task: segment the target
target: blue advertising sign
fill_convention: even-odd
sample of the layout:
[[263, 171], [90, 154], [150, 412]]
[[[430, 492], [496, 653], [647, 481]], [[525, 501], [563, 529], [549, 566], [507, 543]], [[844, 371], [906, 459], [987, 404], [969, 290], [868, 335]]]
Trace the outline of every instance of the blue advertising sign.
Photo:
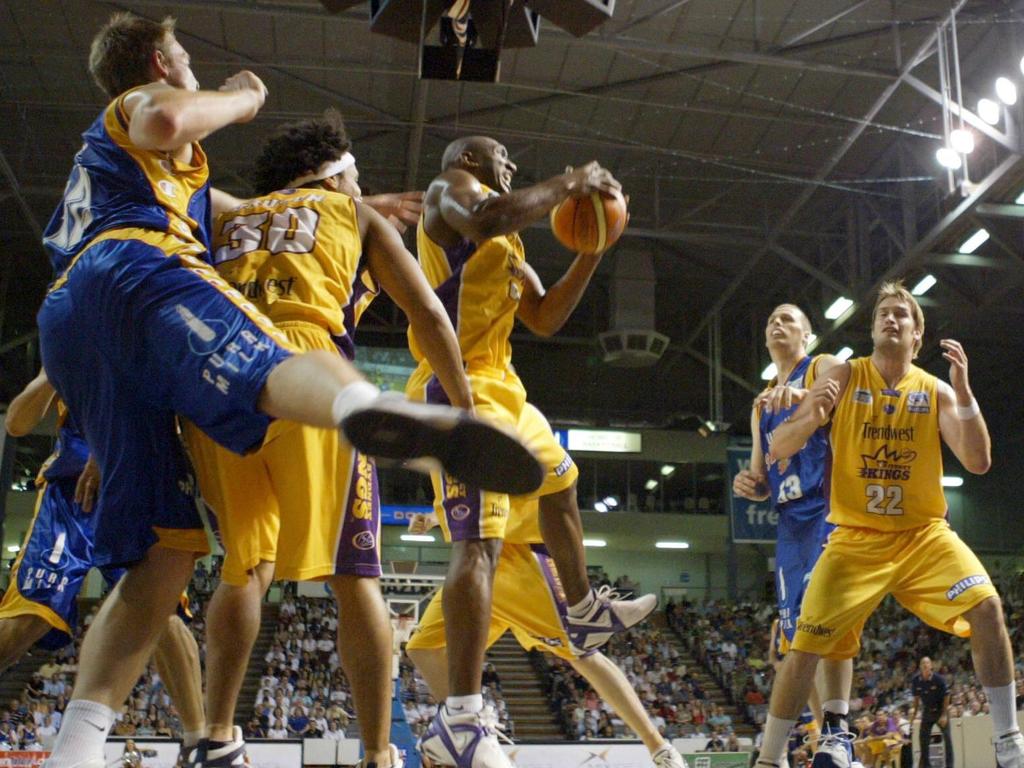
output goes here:
[[740, 447], [728, 447], [726, 466], [727, 466], [726, 481], [731, 521], [732, 539], [734, 543], [774, 543], [777, 537], [778, 514], [772, 507], [770, 500], [755, 502], [732, 495], [732, 479], [741, 469], [749, 469], [750, 448]]

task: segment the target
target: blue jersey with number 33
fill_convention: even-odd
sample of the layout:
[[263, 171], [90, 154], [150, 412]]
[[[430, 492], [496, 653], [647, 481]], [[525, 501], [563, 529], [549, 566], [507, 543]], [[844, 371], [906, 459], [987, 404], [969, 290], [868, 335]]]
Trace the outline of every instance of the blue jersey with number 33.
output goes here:
[[[766, 464], [772, 504], [779, 514], [779, 538], [799, 538], [799, 531], [822, 516], [826, 511], [824, 485], [830, 453], [827, 428], [823, 427], [816, 430], [798, 453], [788, 459], [776, 461], [771, 456], [771, 433], [796, 410], [797, 404], [773, 413], [761, 408], [759, 416], [759, 433]], [[786, 383], [796, 388], [810, 388], [814, 378], [815, 359], [808, 356], [802, 359], [793, 370]]]
[[186, 242], [194, 242], [209, 250], [211, 210], [206, 157], [198, 143], [194, 143], [191, 164], [185, 164], [161, 151], [138, 149], [129, 136], [129, 121], [124, 106], [125, 99], [132, 94], [131, 90], [114, 99], [83, 135], [84, 145], [76, 156], [61, 202], [46, 228], [44, 242], [56, 275], [61, 274], [75, 257], [91, 240], [104, 231], [132, 227], [170, 233]]

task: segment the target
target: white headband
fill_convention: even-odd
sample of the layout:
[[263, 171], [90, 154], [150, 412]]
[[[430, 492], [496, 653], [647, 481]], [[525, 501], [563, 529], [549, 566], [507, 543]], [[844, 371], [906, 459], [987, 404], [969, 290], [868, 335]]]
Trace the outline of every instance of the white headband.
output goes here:
[[356, 161], [353, 155], [349, 152], [345, 152], [341, 157], [336, 160], [324, 162], [317, 170], [293, 179], [287, 184], [287, 188], [296, 188], [313, 181], [319, 181], [340, 174], [350, 167], [355, 165]]

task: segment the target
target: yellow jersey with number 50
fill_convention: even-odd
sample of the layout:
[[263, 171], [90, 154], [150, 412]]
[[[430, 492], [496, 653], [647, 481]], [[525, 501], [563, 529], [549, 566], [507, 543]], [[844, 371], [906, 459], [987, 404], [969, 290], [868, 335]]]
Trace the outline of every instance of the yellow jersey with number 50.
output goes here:
[[341, 352], [350, 359], [354, 356], [354, 331], [362, 312], [379, 290], [367, 270], [360, 271], [363, 254], [355, 203], [348, 195], [321, 189], [280, 190], [249, 201], [219, 216], [214, 223], [212, 258], [218, 273], [274, 322], [308, 322], [326, 328]]
[[830, 433], [832, 456], [828, 521], [837, 525], [893, 531], [915, 528], [946, 517], [947, 507], [941, 484], [942, 462], [937, 379], [914, 365], [894, 389], [888, 388], [869, 356], [850, 360], [850, 379], [833, 415]]

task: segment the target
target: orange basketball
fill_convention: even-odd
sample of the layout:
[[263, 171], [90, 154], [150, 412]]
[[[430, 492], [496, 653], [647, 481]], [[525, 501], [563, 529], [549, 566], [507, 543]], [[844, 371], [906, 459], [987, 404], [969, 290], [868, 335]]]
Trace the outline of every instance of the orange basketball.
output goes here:
[[609, 196], [594, 191], [587, 197], [567, 199], [553, 209], [550, 215], [552, 232], [559, 241], [570, 250], [580, 253], [592, 254], [601, 252], [612, 246], [619, 238], [626, 226], [627, 210], [624, 198], [617, 192]]

